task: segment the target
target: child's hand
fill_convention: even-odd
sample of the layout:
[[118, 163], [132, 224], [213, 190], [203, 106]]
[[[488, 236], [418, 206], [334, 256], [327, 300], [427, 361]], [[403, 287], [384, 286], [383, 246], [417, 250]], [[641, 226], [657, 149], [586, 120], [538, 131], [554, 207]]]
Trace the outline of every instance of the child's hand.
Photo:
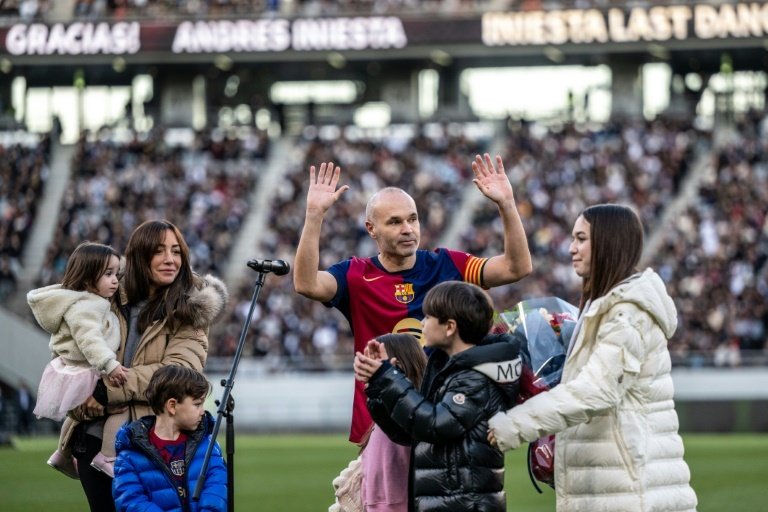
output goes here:
[[360, 381], [367, 383], [371, 377], [379, 368], [382, 364], [381, 360], [369, 357], [357, 351], [355, 358], [353, 368], [354, 368], [355, 378]]
[[370, 340], [365, 348], [364, 355], [372, 359], [380, 360], [384, 360], [388, 359], [388, 355], [385, 348], [384, 344], [374, 339]]
[[116, 386], [121, 386], [127, 381], [127, 377], [128, 369], [121, 365], [117, 367], [112, 371], [108, 374], [107, 379], [111, 385]]

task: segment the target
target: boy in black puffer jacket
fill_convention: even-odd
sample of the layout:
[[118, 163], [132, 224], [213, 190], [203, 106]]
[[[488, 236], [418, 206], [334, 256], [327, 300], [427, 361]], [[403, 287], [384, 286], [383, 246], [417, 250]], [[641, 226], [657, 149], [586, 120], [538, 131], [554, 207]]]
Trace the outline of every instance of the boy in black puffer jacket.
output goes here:
[[516, 405], [521, 367], [518, 342], [508, 335], [488, 335], [493, 316], [493, 308], [485, 292], [473, 284], [451, 281], [435, 286], [426, 296], [423, 305], [422, 335], [426, 346], [433, 348], [420, 391], [415, 389], [397, 366], [397, 360], [389, 361], [383, 346], [374, 340], [370, 342], [364, 354], [356, 353], [355, 377], [367, 383], [368, 408], [376, 424], [395, 442], [412, 445], [410, 489], [410, 509], [418, 511], [455, 511], [459, 510], [506, 511], [506, 499], [503, 489], [504, 475], [504, 455], [487, 441], [488, 420], [495, 414]]

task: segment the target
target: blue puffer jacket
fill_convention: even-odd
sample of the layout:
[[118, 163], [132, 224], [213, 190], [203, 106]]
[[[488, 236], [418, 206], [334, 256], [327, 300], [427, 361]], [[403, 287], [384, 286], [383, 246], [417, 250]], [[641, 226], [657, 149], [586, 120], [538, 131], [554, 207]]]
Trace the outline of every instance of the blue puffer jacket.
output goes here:
[[198, 501], [192, 499], [207, 448], [212, 439], [213, 418], [207, 411], [196, 431], [188, 433], [185, 457], [186, 465], [186, 488], [177, 488], [169, 468], [149, 440], [149, 432], [155, 422], [155, 416], [147, 416], [122, 427], [118, 433], [116, 443], [117, 456], [112, 490], [117, 512], [130, 512], [134, 511], [151, 512], [174, 511], [180, 512], [225, 511], [227, 507], [227, 472], [220, 448], [216, 442], [209, 462], [203, 490]]

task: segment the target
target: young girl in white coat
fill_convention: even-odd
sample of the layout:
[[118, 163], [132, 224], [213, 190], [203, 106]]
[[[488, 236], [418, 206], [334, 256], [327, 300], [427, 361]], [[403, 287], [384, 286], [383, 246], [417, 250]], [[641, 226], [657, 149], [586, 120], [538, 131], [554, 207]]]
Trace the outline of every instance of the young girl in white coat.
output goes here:
[[574, 270], [583, 280], [580, 317], [570, 345], [560, 384], [551, 390], [535, 396], [505, 413], [496, 414], [489, 422], [489, 441], [503, 450], [513, 449], [545, 435], [556, 434], [555, 455], [555, 486], [557, 512], [609, 510], [617, 512], [694, 511], [698, 500], [690, 484], [690, 470], [683, 459], [684, 447], [678, 432], [678, 417], [674, 407], [670, 357], [667, 345], [677, 326], [676, 309], [660, 277], [652, 269], [636, 272], [643, 246], [643, 230], [639, 217], [628, 207], [605, 204], [588, 207], [576, 220], [569, 249]]
[[[127, 369], [118, 362], [116, 354], [120, 341], [120, 329], [117, 317], [112, 310], [111, 299], [117, 291], [120, 260], [119, 254], [109, 246], [84, 241], [77, 247], [70, 257], [61, 283], [33, 290], [27, 294], [27, 300], [40, 326], [52, 335], [48, 346], [56, 357], [45, 367], [39, 386], [34, 414], [39, 418], [48, 418], [59, 421], [65, 418], [68, 411], [84, 403], [93, 393], [97, 381], [103, 376], [114, 385], [124, 384]], [[93, 459], [92, 466], [111, 476], [115, 449], [115, 435], [122, 422], [119, 415], [115, 415], [103, 438], [102, 452]], [[47, 464], [73, 478], [78, 479], [76, 466], [70, 451], [60, 447], [48, 460]]]

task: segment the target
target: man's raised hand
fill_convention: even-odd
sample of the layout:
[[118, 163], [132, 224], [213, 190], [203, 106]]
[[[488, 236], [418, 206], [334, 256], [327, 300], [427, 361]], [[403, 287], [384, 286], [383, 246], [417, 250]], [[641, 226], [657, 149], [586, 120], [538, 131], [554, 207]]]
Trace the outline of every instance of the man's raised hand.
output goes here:
[[338, 184], [340, 176], [341, 168], [336, 166], [331, 162], [320, 164], [319, 170], [316, 170], [315, 166], [310, 166], [310, 181], [307, 196], [307, 203], [306, 208], [308, 213], [312, 212], [324, 215], [326, 211], [330, 208], [349, 187], [348, 185], [344, 185], [337, 190], [336, 188]]
[[473, 181], [481, 192], [487, 197], [499, 205], [503, 203], [514, 199], [513, 189], [504, 169], [503, 161], [499, 155], [496, 156], [496, 167], [489, 154], [485, 153], [484, 158], [477, 154], [475, 159], [472, 163], [472, 167], [475, 177]]

